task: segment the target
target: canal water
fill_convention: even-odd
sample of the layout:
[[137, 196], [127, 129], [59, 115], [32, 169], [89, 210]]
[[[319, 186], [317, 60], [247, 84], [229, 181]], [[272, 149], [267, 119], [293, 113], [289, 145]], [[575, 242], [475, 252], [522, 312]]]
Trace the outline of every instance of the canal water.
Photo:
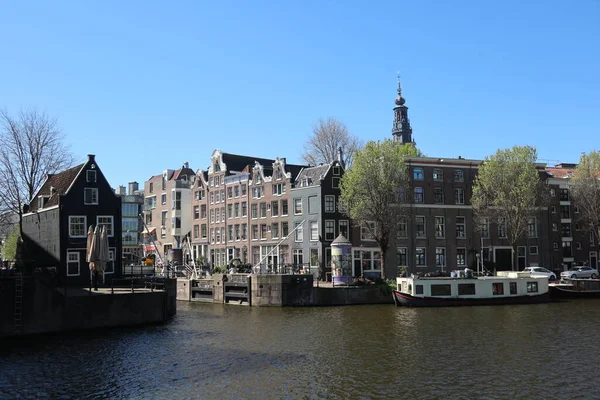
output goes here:
[[0, 345], [0, 398], [7, 399], [297, 399], [600, 399], [600, 342], [600, 300], [580, 300], [567, 302], [535, 305], [424, 309], [397, 308], [392, 305], [307, 308], [265, 308], [178, 302], [178, 315], [167, 325], [31, 338], [5, 341]]

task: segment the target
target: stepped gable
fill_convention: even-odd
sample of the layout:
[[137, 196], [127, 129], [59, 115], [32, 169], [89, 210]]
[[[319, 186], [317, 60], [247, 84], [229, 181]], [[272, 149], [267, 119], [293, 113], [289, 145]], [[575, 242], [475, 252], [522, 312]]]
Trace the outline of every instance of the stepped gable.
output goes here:
[[[51, 206], [58, 205], [58, 200], [59, 196], [65, 194], [85, 164], [83, 163], [57, 174], [48, 174], [46, 180], [36, 194], [33, 199], [30, 200], [29, 211], [32, 212], [38, 210], [38, 203], [36, 200], [38, 196], [50, 196], [45, 205], [45, 208]], [[55, 189], [51, 196], [51, 188]]]

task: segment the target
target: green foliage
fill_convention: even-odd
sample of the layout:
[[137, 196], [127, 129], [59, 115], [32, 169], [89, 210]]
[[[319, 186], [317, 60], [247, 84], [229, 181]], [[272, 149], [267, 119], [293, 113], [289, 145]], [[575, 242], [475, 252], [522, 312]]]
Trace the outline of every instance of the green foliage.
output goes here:
[[2, 259], [11, 260], [17, 260], [17, 251], [19, 247], [19, 244], [21, 241], [20, 231], [18, 226], [15, 226], [7, 238], [2, 248]]
[[[375, 238], [383, 255], [389, 247], [390, 236], [395, 233], [402, 216], [406, 214], [409, 208], [405, 205], [413, 199], [410, 195], [410, 178], [408, 168], [404, 161], [405, 157], [420, 156], [420, 151], [412, 144], [401, 144], [388, 139], [381, 142], [370, 141], [360, 150], [356, 154], [351, 168], [346, 171], [342, 179], [341, 185], [340, 208], [342, 212], [359, 224], [366, 226]], [[375, 222], [374, 228], [369, 224]]]
[[480, 219], [486, 219], [497, 224], [504, 224], [508, 240], [514, 248], [518, 239], [527, 232], [528, 223], [531, 218], [538, 216], [541, 207], [547, 203], [547, 191], [540, 177], [540, 173], [536, 167], [537, 153], [536, 148], [529, 146], [516, 146], [511, 149], [500, 149], [494, 155], [487, 157], [479, 169], [473, 188], [473, 194], [471, 201], [476, 216]]
[[223, 274], [227, 273], [227, 266], [222, 265], [220, 266], [215, 266], [213, 270], [213, 273], [216, 274]]
[[596, 151], [589, 152], [591, 153], [581, 155], [579, 163], [575, 169], [574, 174], [570, 182], [571, 195], [574, 201], [580, 209], [579, 219], [583, 226], [587, 227], [595, 236], [598, 241], [600, 238], [600, 152]]

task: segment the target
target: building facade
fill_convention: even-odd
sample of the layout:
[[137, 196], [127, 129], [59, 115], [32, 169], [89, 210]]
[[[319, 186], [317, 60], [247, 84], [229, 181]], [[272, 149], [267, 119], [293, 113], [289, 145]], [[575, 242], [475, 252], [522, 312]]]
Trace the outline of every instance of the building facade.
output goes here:
[[130, 182], [128, 185], [128, 191], [125, 191], [123, 187], [117, 191], [117, 195], [121, 196], [122, 208], [122, 259], [124, 265], [139, 264], [143, 256], [143, 242], [142, 238], [143, 224], [141, 218], [143, 214], [144, 199], [144, 195], [143, 191], [139, 190], [139, 186], [138, 182]]

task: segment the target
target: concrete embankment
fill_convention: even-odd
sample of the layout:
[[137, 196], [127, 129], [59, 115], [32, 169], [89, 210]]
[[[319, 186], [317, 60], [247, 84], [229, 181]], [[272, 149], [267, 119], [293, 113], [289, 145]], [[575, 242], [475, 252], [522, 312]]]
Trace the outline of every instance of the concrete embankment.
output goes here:
[[391, 293], [387, 291], [385, 286], [377, 285], [351, 286], [342, 286], [334, 287], [329, 283], [320, 282], [316, 286], [312, 275], [253, 275], [232, 274], [228, 275], [215, 275], [209, 279], [191, 280], [180, 278], [177, 283], [177, 299], [183, 301], [199, 301], [217, 303], [239, 304], [254, 306], [273, 306], [277, 307], [296, 306], [329, 306], [371, 304], [393, 304]]
[[22, 296], [16, 295], [14, 279], [3, 278], [0, 283], [2, 308], [0, 309], [1, 323], [0, 337], [12, 336], [24, 334], [34, 334], [58, 332], [71, 330], [92, 329], [145, 324], [163, 323], [176, 313], [176, 281], [173, 279], [164, 281], [164, 290], [136, 288], [132, 293], [132, 288], [101, 288], [98, 292], [83, 288], [50, 287], [32, 277], [23, 279]]

